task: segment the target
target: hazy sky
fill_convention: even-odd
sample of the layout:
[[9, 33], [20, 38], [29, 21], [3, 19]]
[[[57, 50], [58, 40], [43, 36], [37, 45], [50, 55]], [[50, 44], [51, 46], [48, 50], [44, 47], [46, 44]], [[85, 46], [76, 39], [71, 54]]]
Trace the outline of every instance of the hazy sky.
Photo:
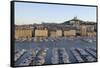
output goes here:
[[80, 6], [64, 5], [51, 4], [47, 4], [33, 3], [29, 3], [23, 2], [25, 3], [20, 2], [16, 2], [15, 5], [15, 24], [19, 24], [17, 25], [24, 24], [31, 24], [45, 22], [53, 22], [60, 23], [71, 19], [75, 16], [76, 16], [80, 19], [87, 21], [92, 21], [96, 22], [96, 7], [92, 7]]

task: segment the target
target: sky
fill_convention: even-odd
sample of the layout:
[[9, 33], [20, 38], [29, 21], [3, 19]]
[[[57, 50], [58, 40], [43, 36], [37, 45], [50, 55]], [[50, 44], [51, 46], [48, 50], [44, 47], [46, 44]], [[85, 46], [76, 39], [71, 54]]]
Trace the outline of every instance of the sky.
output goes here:
[[34, 23], [41, 24], [42, 22], [53, 23], [61, 23], [65, 21], [69, 20], [76, 16], [78, 17], [76, 18], [78, 18], [85, 21], [92, 21], [96, 22], [96, 7], [83, 6], [67, 5], [63, 5], [51, 4], [47, 4], [33, 3], [19, 2], [15, 2], [15, 24], [19, 25], [26, 24], [36, 24]]

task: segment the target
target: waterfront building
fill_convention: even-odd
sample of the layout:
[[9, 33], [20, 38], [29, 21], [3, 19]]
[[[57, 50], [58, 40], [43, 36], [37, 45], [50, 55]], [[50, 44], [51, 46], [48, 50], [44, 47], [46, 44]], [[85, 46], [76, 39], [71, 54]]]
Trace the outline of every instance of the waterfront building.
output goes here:
[[46, 29], [35, 29], [35, 37], [48, 37], [48, 30]]
[[96, 32], [87, 32], [87, 36], [92, 37], [96, 36]]
[[50, 30], [49, 32], [49, 36], [54, 38], [55, 36], [56, 38], [56, 30]]
[[23, 27], [25, 28], [22, 27], [18, 27], [18, 29], [16, 26], [15, 31], [15, 39], [31, 39], [32, 37], [32, 30], [33, 32], [32, 28], [27, 28]]
[[61, 37], [62, 35], [62, 30], [56, 30], [56, 37]]
[[81, 25], [80, 28], [80, 35], [82, 36], [86, 36], [87, 34], [87, 26], [85, 25]]
[[95, 25], [86, 25], [87, 27], [87, 31], [92, 32], [94, 31], [95, 27]]
[[72, 36], [76, 36], [76, 30], [64, 30], [64, 36], [66, 37], [69, 36], [67, 37]]

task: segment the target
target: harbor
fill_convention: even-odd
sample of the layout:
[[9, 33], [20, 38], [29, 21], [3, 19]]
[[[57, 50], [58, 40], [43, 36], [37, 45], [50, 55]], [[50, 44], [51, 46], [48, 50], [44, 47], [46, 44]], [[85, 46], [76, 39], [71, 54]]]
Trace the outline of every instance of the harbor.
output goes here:
[[[81, 37], [73, 38], [69, 38], [64, 37], [60, 38], [48, 38], [42, 39], [38, 41], [34, 40], [34, 37], [33, 39], [29, 41], [29, 40], [20, 41], [16, 41], [15, 44], [15, 49], [16, 51], [20, 50], [19, 56], [20, 57], [16, 58], [15, 64], [16, 66], [20, 66], [35, 65], [35, 66], [39, 65], [43, 65], [58, 64], [76, 63], [85, 62], [90, 62], [97, 61], [97, 57], [96, 50], [97, 52], [96, 45], [96, 41], [88, 42], [83, 41]], [[15, 57], [17, 54], [18, 53], [15, 53]]]

